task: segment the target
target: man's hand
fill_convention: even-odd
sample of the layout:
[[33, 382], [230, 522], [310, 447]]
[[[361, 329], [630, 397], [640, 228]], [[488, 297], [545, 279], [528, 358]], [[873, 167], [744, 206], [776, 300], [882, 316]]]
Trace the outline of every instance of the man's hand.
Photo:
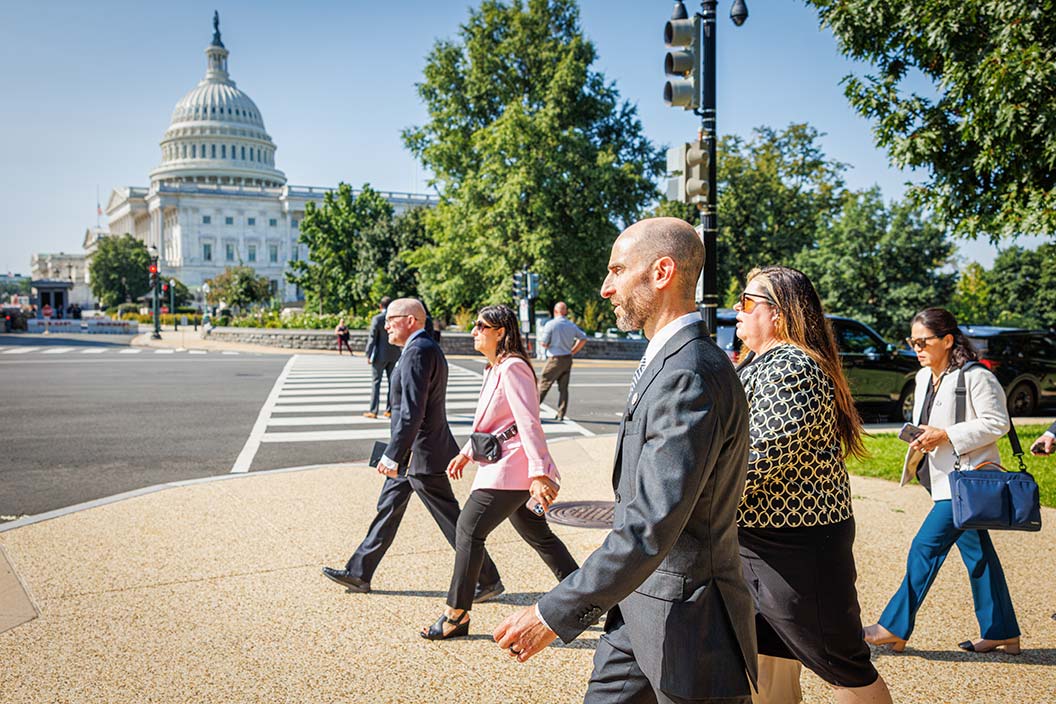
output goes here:
[[506, 618], [494, 632], [493, 637], [500, 647], [504, 649], [509, 649], [510, 656], [515, 658], [520, 662], [524, 662], [545, 648], [557, 638], [557, 634], [548, 628], [536, 617], [535, 605], [524, 608]]
[[456, 480], [461, 478], [464, 468], [470, 459], [460, 453], [455, 456], [449, 463], [447, 469], [447, 473], [450, 478]]
[[1050, 454], [1056, 449], [1056, 438], [1046, 433], [1039, 437], [1031, 447], [1031, 452], [1033, 455], [1040, 456]]
[[532, 498], [543, 506], [544, 511], [548, 511], [551, 505], [556, 499], [559, 490], [557, 484], [547, 476], [533, 477], [529, 490]]
[[923, 453], [928, 452], [949, 441], [946, 431], [942, 429], [927, 425], [920, 425], [924, 432], [919, 435], [910, 443], [910, 447]]
[[390, 469], [380, 462], [379, 462], [375, 469], [378, 473], [387, 477], [394, 478], [398, 476], [398, 469]]

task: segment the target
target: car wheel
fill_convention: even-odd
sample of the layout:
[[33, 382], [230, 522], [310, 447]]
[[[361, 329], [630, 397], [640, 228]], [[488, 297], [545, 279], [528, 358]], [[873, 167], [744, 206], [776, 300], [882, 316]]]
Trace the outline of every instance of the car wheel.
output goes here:
[[901, 393], [898, 401], [891, 414], [891, 420], [895, 422], [912, 422], [912, 418], [915, 400], [915, 383], [911, 382], [904, 387]]
[[1007, 395], [1007, 407], [1010, 415], [1016, 417], [1033, 415], [1036, 409], [1037, 403], [1037, 399], [1033, 386], [1027, 382], [1021, 382], [1014, 387]]

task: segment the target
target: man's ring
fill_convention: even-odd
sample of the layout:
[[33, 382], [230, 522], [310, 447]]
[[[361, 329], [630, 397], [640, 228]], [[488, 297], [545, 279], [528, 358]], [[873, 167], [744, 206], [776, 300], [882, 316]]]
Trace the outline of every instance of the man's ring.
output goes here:
[[522, 651], [520, 650], [515, 650], [513, 645], [511, 645], [510, 648], [510, 652], [514, 655], [520, 655]]

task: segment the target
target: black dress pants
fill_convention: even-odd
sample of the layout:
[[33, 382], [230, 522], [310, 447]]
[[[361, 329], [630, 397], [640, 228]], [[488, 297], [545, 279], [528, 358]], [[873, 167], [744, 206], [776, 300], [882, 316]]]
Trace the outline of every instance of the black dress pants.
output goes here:
[[391, 377], [397, 361], [392, 361], [386, 363], [376, 364], [372, 363], [372, 393], [370, 403], [369, 411], [376, 414], [380, 411], [380, 391], [383, 374], [385, 378], [387, 387], [386, 395], [385, 412], [391, 411], [391, 398], [389, 389], [391, 386]]
[[[425, 475], [407, 475], [394, 478], [387, 477], [378, 500], [377, 514], [372, 522], [365, 538], [347, 563], [345, 569], [352, 574], [370, 583], [375, 571], [395, 537], [412, 494], [418, 495], [452, 547], [456, 546], [456, 528], [459, 518], [459, 507], [446, 474], [429, 474]], [[500, 580], [497, 568], [485, 553], [479, 573], [481, 586], [491, 586]]]
[[565, 545], [551, 530], [545, 518], [536, 514], [525, 505], [531, 494], [526, 490], [478, 489], [471, 493], [457, 521], [455, 565], [447, 601], [449, 608], [465, 610], [471, 609], [475, 586], [478, 580], [483, 584], [494, 583], [483, 576], [488, 562], [484, 540], [502, 521], [508, 518], [516, 531], [539, 555], [559, 582], [579, 567]]

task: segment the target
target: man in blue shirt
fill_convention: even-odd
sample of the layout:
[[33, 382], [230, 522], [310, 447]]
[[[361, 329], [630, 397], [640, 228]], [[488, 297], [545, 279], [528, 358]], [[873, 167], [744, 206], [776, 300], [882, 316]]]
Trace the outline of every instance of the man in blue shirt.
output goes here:
[[557, 301], [553, 310], [554, 318], [545, 325], [538, 342], [545, 350], [548, 358], [539, 381], [540, 404], [542, 403], [554, 382], [558, 383], [559, 399], [556, 420], [563, 420], [567, 412], [569, 396], [569, 383], [573, 357], [586, 343], [586, 334], [574, 323], [567, 318], [568, 309], [566, 303]]

